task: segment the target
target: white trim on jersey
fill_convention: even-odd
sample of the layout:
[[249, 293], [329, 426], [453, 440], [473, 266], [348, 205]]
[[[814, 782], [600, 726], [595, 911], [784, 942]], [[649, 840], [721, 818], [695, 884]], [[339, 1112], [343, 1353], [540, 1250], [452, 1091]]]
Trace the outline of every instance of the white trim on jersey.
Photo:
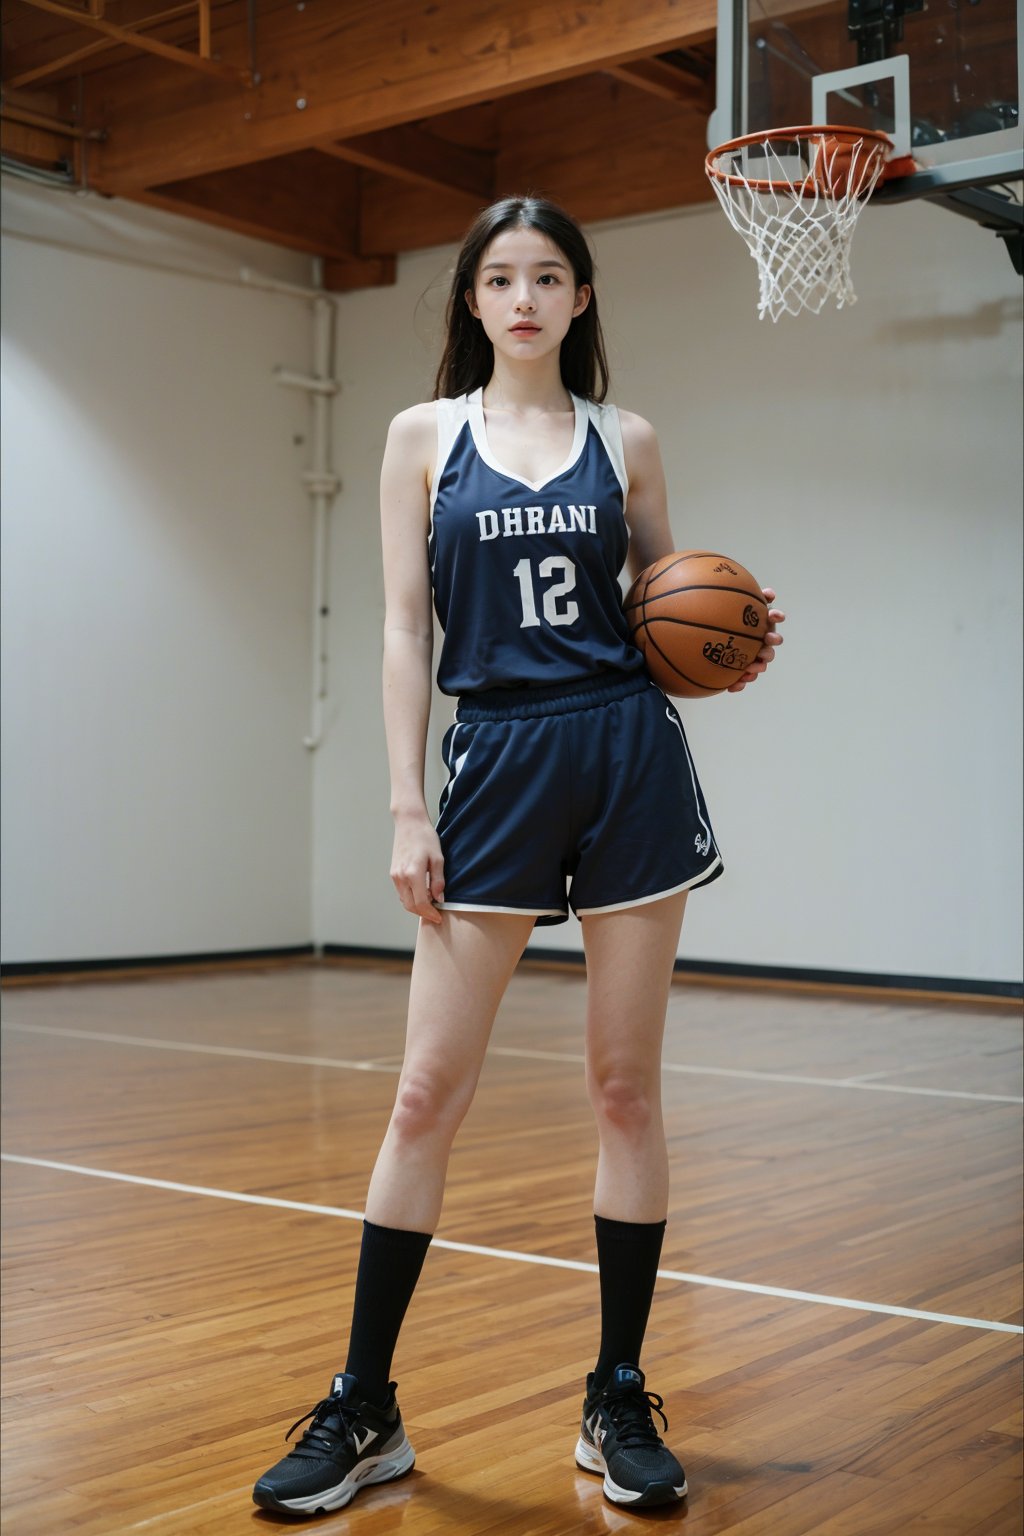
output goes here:
[[440, 399], [436, 400], [437, 444], [437, 453], [430, 491], [430, 532], [432, 533], [434, 507], [441, 477], [460, 431], [467, 419], [466, 396], [453, 399]]
[[537, 493], [562, 476], [575, 465], [582, 453], [586, 440], [589, 418], [586, 402], [573, 395], [572, 399], [575, 413], [575, 426], [572, 445], [565, 461], [541, 482], [533, 482], [503, 466], [492, 453], [487, 440], [484, 410], [482, 400], [482, 389], [478, 389], [466, 397], [470, 425], [477, 452], [483, 462], [496, 472]]
[[623, 509], [625, 513], [629, 488], [618, 408], [614, 405], [588, 401], [586, 405], [590, 419], [602, 440], [612, 466], [623, 492]]

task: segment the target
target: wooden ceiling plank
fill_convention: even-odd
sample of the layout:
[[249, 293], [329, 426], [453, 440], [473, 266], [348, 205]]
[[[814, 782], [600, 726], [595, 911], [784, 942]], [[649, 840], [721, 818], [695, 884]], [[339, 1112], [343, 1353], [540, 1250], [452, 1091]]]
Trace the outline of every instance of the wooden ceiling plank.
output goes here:
[[[150, 90], [140, 62], [129, 80], [109, 75], [97, 97], [109, 138], [91, 171], [99, 188], [116, 193], [318, 145], [352, 138], [691, 44], [714, 33], [714, 0], [446, 0], [443, 5], [416, 0], [379, 0], [373, 5], [345, 8], [308, 6], [274, 11], [261, 21], [260, 52], [263, 79], [239, 111], [239, 100], [192, 93], [176, 101]], [[244, 35], [237, 28], [223, 31], [223, 49], [244, 56]]]
[[[669, 102], [610, 79], [604, 73], [522, 94], [501, 102], [500, 136], [503, 147], [498, 156], [495, 196], [520, 195], [528, 191], [553, 198], [584, 222], [656, 212], [712, 199], [703, 168], [706, 115], [701, 101]], [[363, 184], [360, 231], [362, 249], [417, 249], [460, 241], [473, 218], [477, 207], [465, 197], [442, 197], [366, 174]]]
[[129, 29], [112, 24], [102, 18], [69, 8], [52, 0], [21, 0], [21, 3], [57, 16], [73, 24], [99, 32], [116, 42], [156, 55], [163, 60], [185, 66], [220, 79], [240, 84], [248, 83], [249, 77], [248, 71], [211, 59], [205, 59], [200, 56]]
[[5, 117], [0, 122], [0, 146], [3, 154], [14, 160], [47, 169], [53, 169], [62, 161], [71, 161], [75, 142], [68, 138], [63, 154], [59, 140], [55, 142], [53, 133], [11, 121]]
[[395, 255], [380, 255], [371, 257], [337, 259], [325, 258], [323, 269], [323, 287], [330, 292], [349, 292], [363, 288], [393, 285], [396, 280], [397, 264]]
[[698, 100], [713, 105], [713, 90], [708, 83], [691, 74], [686, 73], [659, 59], [645, 59], [614, 66], [606, 72], [612, 77], [665, 100], [688, 103]]
[[[121, 46], [117, 41], [105, 36], [72, 52], [66, 53], [4, 81], [5, 88], [16, 88], [28, 85], [55, 73], [68, 69], [83, 60], [96, 54]], [[194, 0], [155, 14], [129, 26], [124, 29], [137, 32], [165, 22], [177, 19], [194, 11]]]
[[357, 249], [359, 171], [309, 151], [260, 164], [165, 185], [138, 196], [138, 200], [313, 255], [331, 256], [340, 259], [358, 259], [363, 253]]
[[40, 129], [63, 138], [82, 138], [95, 136], [79, 126], [59, 119], [52, 118], [44, 114], [28, 111], [21, 108], [4, 104], [0, 109], [0, 118]]
[[491, 197], [494, 173], [493, 156], [445, 141], [418, 129], [399, 127], [343, 141], [324, 143], [318, 146], [322, 151], [370, 170], [442, 191], [464, 191], [485, 201]]

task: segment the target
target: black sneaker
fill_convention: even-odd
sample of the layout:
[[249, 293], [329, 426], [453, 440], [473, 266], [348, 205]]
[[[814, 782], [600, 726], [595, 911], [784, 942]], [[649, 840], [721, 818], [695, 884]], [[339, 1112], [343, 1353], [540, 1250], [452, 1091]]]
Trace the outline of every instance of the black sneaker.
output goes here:
[[307, 1419], [313, 1420], [295, 1447], [254, 1485], [253, 1501], [264, 1509], [309, 1515], [340, 1509], [348, 1504], [363, 1485], [389, 1481], [411, 1470], [415, 1459], [413, 1448], [407, 1439], [392, 1384], [389, 1400], [381, 1409], [361, 1399], [356, 1377], [339, 1373], [333, 1380], [330, 1394], [291, 1427], [287, 1438]]
[[581, 1430], [575, 1453], [577, 1465], [585, 1470], [604, 1474], [604, 1493], [615, 1505], [648, 1506], [681, 1500], [688, 1493], [684, 1470], [673, 1454], [665, 1447], [653, 1424], [652, 1409], [657, 1412], [667, 1430], [662, 1397], [645, 1390], [645, 1377], [638, 1367], [623, 1363], [616, 1368], [605, 1390], [595, 1392], [593, 1375], [588, 1376]]

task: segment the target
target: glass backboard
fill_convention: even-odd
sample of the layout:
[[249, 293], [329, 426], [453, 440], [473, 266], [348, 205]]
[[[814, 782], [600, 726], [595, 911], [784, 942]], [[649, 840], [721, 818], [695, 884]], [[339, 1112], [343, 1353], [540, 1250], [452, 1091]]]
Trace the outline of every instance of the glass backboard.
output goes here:
[[829, 123], [880, 129], [894, 140], [896, 156], [912, 156], [913, 174], [886, 182], [875, 194], [876, 200], [902, 200], [1024, 180], [1024, 147], [1019, 116], [1022, 68], [1019, 5], [1013, 0], [748, 0], [719, 0], [716, 109], [709, 123], [709, 147], [747, 133], [775, 127]]

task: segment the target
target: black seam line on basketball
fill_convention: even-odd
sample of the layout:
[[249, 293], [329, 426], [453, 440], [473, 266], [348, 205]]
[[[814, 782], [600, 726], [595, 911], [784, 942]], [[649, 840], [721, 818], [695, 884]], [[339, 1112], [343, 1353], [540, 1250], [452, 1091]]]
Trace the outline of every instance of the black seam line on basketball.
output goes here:
[[[704, 558], [719, 559], [724, 558], [709, 551], [693, 551], [676, 555], [669, 564], [657, 570], [650, 566], [644, 588], [643, 598], [639, 599], [641, 605], [646, 598], [647, 591], [652, 581], [660, 578], [677, 565], [693, 559]], [[630, 608], [638, 604], [629, 604]], [[632, 591], [631, 587], [627, 599]]]
[[723, 627], [703, 622], [681, 619], [664, 615], [655, 614], [644, 618], [642, 625], [649, 631], [652, 624], [670, 624], [685, 627], [690, 627], [727, 635], [752, 642], [760, 642], [762, 636], [758, 636], [754, 631], [742, 630], [737, 626]]
[[730, 588], [697, 584], [693, 586], [675, 588], [665, 592], [658, 592], [652, 597], [648, 597], [646, 588], [642, 597], [633, 601], [624, 601], [623, 612], [628, 615], [643, 609], [641, 618], [646, 620], [646, 609], [648, 605], [653, 606], [663, 600], [685, 592], [698, 591], [708, 591], [730, 593], [746, 597], [751, 603], [758, 602], [764, 607], [767, 616], [768, 606], [763, 598], [759, 598], [745, 589]]
[[683, 592], [705, 590], [741, 595], [747, 598], [752, 602], [760, 603], [767, 611], [769, 605], [763, 596], [759, 596], [748, 589], [721, 585], [716, 583], [696, 583], [667, 590], [659, 590], [650, 598], [645, 595], [644, 601], [652, 603]]
[[703, 684], [681, 671], [675, 664], [660, 648], [648, 628], [647, 633], [648, 641], [664, 662], [676, 676], [694, 687], [698, 688], [707, 693], [713, 694], [722, 691]]

